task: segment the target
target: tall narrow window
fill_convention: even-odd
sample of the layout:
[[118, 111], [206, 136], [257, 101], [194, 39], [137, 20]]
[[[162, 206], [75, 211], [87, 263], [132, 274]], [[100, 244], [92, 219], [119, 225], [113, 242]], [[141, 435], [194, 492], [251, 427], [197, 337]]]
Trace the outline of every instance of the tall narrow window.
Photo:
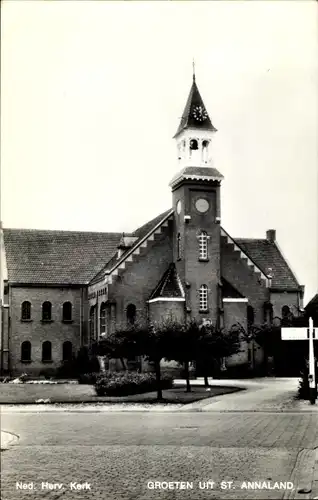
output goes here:
[[252, 306], [248, 305], [247, 308], [247, 322], [248, 326], [250, 326], [254, 324], [254, 310]]
[[102, 336], [106, 334], [106, 304], [104, 303], [102, 303], [100, 307], [100, 336]]
[[199, 236], [199, 259], [202, 260], [207, 260], [208, 258], [208, 241], [207, 234], [205, 231], [201, 231], [200, 235]]
[[180, 260], [181, 258], [181, 237], [180, 233], [178, 233], [177, 238], [177, 259]]
[[205, 140], [202, 143], [202, 160], [205, 164], [206, 163], [208, 162], [209, 150], [209, 141]]
[[273, 307], [271, 303], [269, 302], [265, 302], [264, 307], [264, 319], [265, 323], [271, 325], [273, 322]]
[[207, 311], [208, 309], [208, 289], [207, 285], [203, 284], [204, 285], [201, 285], [199, 292], [199, 307], [200, 311]]
[[71, 361], [72, 359], [72, 343], [69, 341], [65, 341], [63, 344], [62, 351], [63, 357], [63, 361]]
[[25, 321], [31, 319], [31, 303], [28, 301], [24, 301], [21, 306], [21, 319]]
[[290, 310], [288, 306], [286, 305], [285, 304], [282, 308], [282, 318], [288, 318], [289, 314], [290, 314]]
[[48, 301], [47, 301], [42, 304], [42, 320], [45, 321], [51, 321], [52, 315], [51, 317], [52, 310], [52, 306], [50, 302]]
[[129, 304], [127, 307], [126, 316], [127, 314], [127, 320], [128, 324], [132, 325], [135, 323], [136, 319], [136, 306], [133, 304]]
[[72, 321], [72, 306], [71, 302], [65, 302], [63, 305], [63, 321], [68, 322]]
[[90, 333], [90, 342], [93, 342], [95, 339], [95, 325], [96, 317], [95, 313], [96, 309], [96, 306], [92, 306], [90, 309], [89, 327]]
[[42, 345], [42, 362], [48, 362], [52, 361], [52, 345], [50, 341], [44, 341]]
[[31, 342], [27, 341], [23, 341], [21, 345], [21, 361], [24, 362], [30, 362], [31, 360]]

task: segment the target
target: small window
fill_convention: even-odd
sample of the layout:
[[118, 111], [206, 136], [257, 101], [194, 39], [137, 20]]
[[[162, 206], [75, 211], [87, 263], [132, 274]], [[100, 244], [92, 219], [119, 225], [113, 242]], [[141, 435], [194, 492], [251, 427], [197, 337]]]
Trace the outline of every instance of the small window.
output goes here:
[[30, 320], [31, 318], [31, 304], [29, 301], [25, 301], [22, 303], [21, 310], [21, 319], [25, 321]]
[[201, 232], [199, 236], [199, 259], [203, 260], [207, 260], [208, 258], [208, 241], [207, 234], [205, 231], [201, 231]]
[[190, 142], [190, 150], [198, 150], [198, 141], [195, 139], [191, 139]]
[[48, 362], [52, 361], [52, 345], [50, 341], [44, 341], [42, 345], [42, 362]]
[[65, 302], [63, 305], [63, 321], [68, 322], [72, 321], [72, 306], [71, 302]]
[[48, 301], [47, 301], [42, 304], [42, 320], [45, 321], [51, 321], [52, 317], [52, 304]]
[[96, 318], [95, 320], [96, 314], [95, 316], [96, 307], [94, 306], [93, 305], [90, 309], [90, 317], [89, 321], [90, 331], [90, 342], [93, 342], [95, 339], [95, 324]]
[[31, 342], [29, 341], [23, 341], [21, 345], [21, 361], [24, 362], [30, 362], [31, 360]]
[[248, 326], [250, 326], [254, 324], [254, 310], [252, 306], [248, 305], [247, 308], [247, 322]]
[[65, 341], [63, 344], [63, 349], [62, 347], [63, 355], [63, 361], [71, 361], [72, 359], [72, 343], [69, 341]]
[[177, 259], [180, 260], [181, 258], [181, 237], [180, 233], [178, 233], [177, 238]]
[[136, 306], [133, 304], [129, 304], [127, 307], [126, 316], [127, 314], [127, 322], [132, 325], [135, 323], [136, 319]]
[[205, 285], [201, 285], [199, 292], [199, 305], [200, 311], [207, 311], [208, 309], [208, 289], [207, 285], [203, 284]]
[[106, 333], [106, 304], [104, 303], [102, 303], [100, 307], [100, 335], [105, 335]]

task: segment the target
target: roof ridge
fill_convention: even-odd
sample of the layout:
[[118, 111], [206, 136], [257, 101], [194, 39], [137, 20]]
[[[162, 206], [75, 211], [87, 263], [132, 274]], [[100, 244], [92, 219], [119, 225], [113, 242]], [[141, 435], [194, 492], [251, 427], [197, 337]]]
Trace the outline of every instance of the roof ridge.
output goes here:
[[[3, 231], [28, 232], [34, 232], [59, 233], [72, 234], [76, 233], [80, 234], [84, 233], [85, 234], [100, 234], [104, 235], [107, 234], [122, 235], [122, 231], [100, 231], [78, 230], [74, 230], [52, 229], [46, 229], [24, 228], [10, 228], [2, 227]], [[130, 236], [131, 233], [126, 234]]]

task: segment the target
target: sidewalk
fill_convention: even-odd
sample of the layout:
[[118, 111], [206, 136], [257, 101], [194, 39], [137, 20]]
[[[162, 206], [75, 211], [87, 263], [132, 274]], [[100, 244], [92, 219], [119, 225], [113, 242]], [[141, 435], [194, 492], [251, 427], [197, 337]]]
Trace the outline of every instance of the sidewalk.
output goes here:
[[[265, 378], [233, 380], [219, 380], [209, 379], [210, 385], [239, 386], [245, 390], [233, 394], [197, 402], [183, 407], [180, 411], [205, 411], [228, 412], [246, 412], [263, 411], [268, 412], [272, 411], [277, 412], [309, 412], [313, 413], [318, 412], [318, 405], [310, 405], [308, 401], [300, 401], [296, 399], [298, 387], [298, 378], [283, 378], [265, 377]], [[197, 379], [196, 383], [201, 382]], [[202, 379], [201, 383], [204, 383]]]

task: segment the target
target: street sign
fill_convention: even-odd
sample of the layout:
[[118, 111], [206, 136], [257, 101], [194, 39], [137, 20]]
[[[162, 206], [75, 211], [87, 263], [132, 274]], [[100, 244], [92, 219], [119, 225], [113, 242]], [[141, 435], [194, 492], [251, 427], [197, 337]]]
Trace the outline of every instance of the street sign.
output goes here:
[[296, 327], [282, 327], [281, 330], [281, 336], [282, 340], [308, 340], [308, 328]]
[[281, 328], [281, 336], [282, 340], [309, 340], [309, 376], [308, 376], [310, 392], [310, 400], [311, 404], [315, 404], [316, 396], [316, 390], [315, 369], [314, 346], [313, 340], [315, 339], [315, 330], [313, 326], [313, 322], [312, 318], [309, 318], [309, 328], [305, 328], [297, 327], [299, 328], [286, 327]]

